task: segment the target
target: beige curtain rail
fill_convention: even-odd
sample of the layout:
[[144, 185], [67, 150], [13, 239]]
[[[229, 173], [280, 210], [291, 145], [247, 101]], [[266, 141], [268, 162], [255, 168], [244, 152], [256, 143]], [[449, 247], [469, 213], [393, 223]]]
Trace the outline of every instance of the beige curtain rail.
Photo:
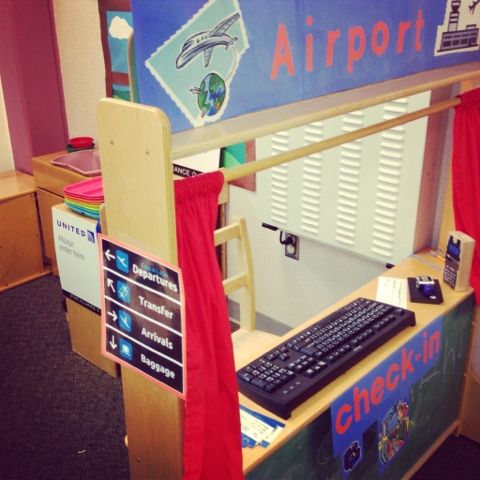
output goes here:
[[273, 156], [257, 160], [257, 161], [230, 168], [223, 171], [226, 183], [231, 182], [247, 175], [252, 174], [301, 158], [350, 142], [354, 141], [379, 132], [393, 128], [426, 116], [429, 116], [459, 105], [461, 100], [458, 98], [453, 98], [407, 114], [363, 128], [306, 146], [291, 150], [287, 152]]

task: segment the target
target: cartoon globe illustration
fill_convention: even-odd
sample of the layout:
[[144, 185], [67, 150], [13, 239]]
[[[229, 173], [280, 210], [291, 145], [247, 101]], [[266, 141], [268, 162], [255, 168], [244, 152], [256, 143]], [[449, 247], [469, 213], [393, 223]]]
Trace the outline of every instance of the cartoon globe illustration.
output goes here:
[[226, 88], [224, 80], [216, 73], [209, 73], [202, 81], [199, 87], [195, 88], [195, 92], [197, 95], [197, 103], [202, 117], [206, 116], [212, 116], [217, 114], [221, 108], [224, 102], [226, 93]]

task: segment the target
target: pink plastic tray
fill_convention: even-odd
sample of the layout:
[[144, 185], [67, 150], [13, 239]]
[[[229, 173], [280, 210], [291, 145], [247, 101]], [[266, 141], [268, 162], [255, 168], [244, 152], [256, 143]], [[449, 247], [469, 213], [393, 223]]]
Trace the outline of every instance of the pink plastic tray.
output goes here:
[[86, 176], [97, 176], [101, 174], [98, 150], [91, 149], [89, 150], [85, 150], [69, 153], [56, 158], [50, 161], [52, 164], [68, 168]]
[[85, 180], [72, 184], [66, 186], [63, 190], [66, 197], [75, 198], [75, 199], [95, 201], [104, 202], [102, 176], [97, 177]]

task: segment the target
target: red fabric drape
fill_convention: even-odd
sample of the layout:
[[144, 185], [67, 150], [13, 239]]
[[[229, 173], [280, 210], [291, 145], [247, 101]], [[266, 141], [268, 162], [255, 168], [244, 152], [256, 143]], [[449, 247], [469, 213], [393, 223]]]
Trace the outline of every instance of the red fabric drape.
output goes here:
[[222, 172], [213, 172], [175, 182], [176, 220], [177, 227], [178, 259], [183, 275], [186, 309], [187, 375], [187, 393], [185, 405], [184, 442], [184, 480], [238, 480], [243, 478], [238, 394], [227, 306], [213, 240], [218, 208], [218, 197], [224, 181]]
[[480, 304], [480, 89], [476, 89], [460, 95], [461, 103], [455, 109], [453, 140], [452, 177], [453, 204], [456, 229], [465, 233], [475, 239], [475, 248], [471, 274], [471, 285], [475, 290], [476, 302]]

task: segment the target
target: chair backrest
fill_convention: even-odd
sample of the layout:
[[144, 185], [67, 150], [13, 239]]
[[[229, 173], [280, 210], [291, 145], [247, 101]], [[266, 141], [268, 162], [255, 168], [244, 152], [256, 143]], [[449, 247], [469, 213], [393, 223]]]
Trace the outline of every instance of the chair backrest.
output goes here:
[[[229, 242], [229, 246], [237, 248], [240, 272], [230, 275], [227, 268], [226, 277], [223, 282], [226, 297], [239, 289], [240, 319], [240, 328], [247, 331], [253, 331], [255, 328], [255, 292], [252, 256], [245, 219], [234, 217], [232, 223], [215, 231], [214, 234], [214, 241], [216, 246]], [[234, 243], [229, 241], [236, 240]]]

